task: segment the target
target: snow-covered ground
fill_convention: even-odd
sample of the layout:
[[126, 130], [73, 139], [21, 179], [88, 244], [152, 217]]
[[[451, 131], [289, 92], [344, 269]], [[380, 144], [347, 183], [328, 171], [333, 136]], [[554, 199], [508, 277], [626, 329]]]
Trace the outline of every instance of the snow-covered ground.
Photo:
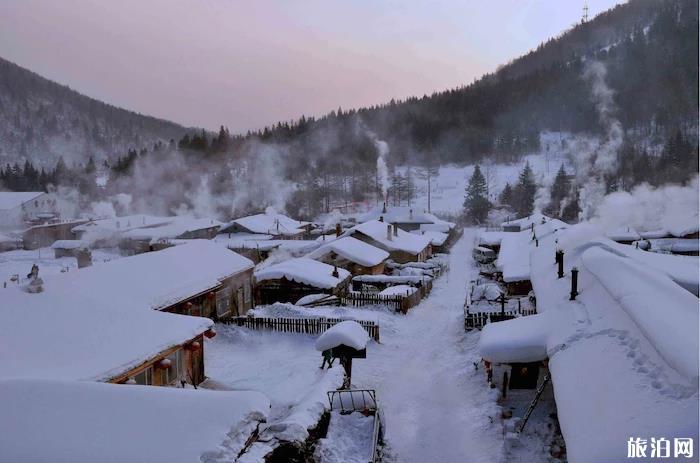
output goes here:
[[[13, 275], [19, 275], [19, 279], [26, 279], [26, 275], [30, 272], [33, 264], [38, 264], [40, 271], [40, 276], [50, 275], [68, 271], [72, 271], [77, 269], [77, 259], [74, 257], [67, 257], [55, 258], [54, 250], [48, 247], [34, 250], [17, 250], [0, 253], [0, 287], [5, 281], [8, 285], [16, 283], [10, 281]], [[122, 257], [118, 249], [98, 249], [92, 250], [92, 257], [93, 265], [98, 265], [102, 263]]]
[[[541, 420], [535, 416], [525, 437], [530, 440], [507, 453], [503, 435], [502, 408], [496, 401], [498, 392], [487, 387], [484, 369], [475, 370], [474, 365], [481, 358], [477, 349], [479, 332], [465, 333], [463, 329], [463, 305], [469, 281], [477, 271], [470, 256], [476, 232], [468, 229], [450, 253], [450, 271], [436, 280], [431, 294], [405, 316], [387, 310], [343, 309], [358, 312], [358, 317], [375, 319], [381, 328], [381, 343], [369, 342], [366, 358], [353, 361], [353, 387], [375, 389], [384, 417], [388, 460], [400, 462], [496, 462], [517, 460], [534, 462], [548, 460], [542, 450], [552, 433], [538, 425], [551, 410], [546, 404], [540, 407]], [[334, 389], [340, 385], [342, 374], [339, 364], [330, 370], [319, 371], [321, 357], [314, 347], [315, 336], [249, 330], [230, 326], [220, 326], [217, 337], [206, 344], [207, 374], [222, 388], [260, 390], [270, 398], [272, 405], [270, 425], [288, 422], [300, 409], [308, 409], [311, 391], [322, 402], [323, 388]], [[335, 447], [321, 441], [317, 456], [333, 461], [338, 458]], [[328, 316], [336, 316], [339, 309], [319, 307], [309, 310], [309, 316], [317, 317], [327, 311]], [[359, 442], [343, 442], [344, 447], [351, 448]]]
[[[542, 151], [525, 156], [517, 162], [510, 164], [498, 164], [484, 163], [480, 164], [482, 172], [486, 178], [489, 189], [489, 195], [492, 200], [496, 199], [508, 181], [511, 185], [517, 182], [518, 176], [528, 161], [539, 183], [549, 184], [554, 178], [560, 166], [564, 164], [569, 174], [574, 173], [571, 164], [559, 146], [558, 134], [545, 134], [542, 143]], [[466, 185], [474, 170], [474, 165], [461, 166], [448, 165], [439, 167], [438, 176], [431, 178], [431, 212], [440, 215], [452, 215], [461, 213], [463, 206]], [[420, 210], [427, 210], [428, 205], [427, 180], [418, 178], [415, 174], [417, 170], [412, 168], [417, 197], [412, 200], [412, 205]], [[396, 171], [406, 174], [407, 167], [402, 167]], [[551, 150], [545, 150], [548, 143]]]

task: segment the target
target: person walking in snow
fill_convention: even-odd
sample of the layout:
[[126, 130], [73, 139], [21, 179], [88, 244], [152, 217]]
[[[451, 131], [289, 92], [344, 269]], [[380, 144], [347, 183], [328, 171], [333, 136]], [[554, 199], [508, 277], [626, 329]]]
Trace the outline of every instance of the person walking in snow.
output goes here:
[[321, 366], [319, 368], [323, 370], [327, 362], [328, 365], [328, 369], [332, 368], [334, 359], [333, 359], [332, 355], [332, 351], [331, 349], [327, 349], [322, 352], [323, 361]]

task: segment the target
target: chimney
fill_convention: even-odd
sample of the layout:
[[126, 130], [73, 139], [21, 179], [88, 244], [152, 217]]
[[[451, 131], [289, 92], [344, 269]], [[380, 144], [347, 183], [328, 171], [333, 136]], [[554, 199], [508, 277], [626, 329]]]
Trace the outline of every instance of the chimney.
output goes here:
[[339, 274], [338, 269], [336, 265], [334, 265], [334, 269], [332, 273], [332, 276], [336, 278], [339, 278]]
[[384, 221], [384, 217], [382, 216], [380, 216], [379, 221], [382, 222]]
[[383, 204], [383, 208], [382, 213], [387, 213], [386, 200]]
[[398, 236], [398, 227], [395, 223], [393, 226], [393, 232], [394, 236]]
[[571, 286], [570, 299], [571, 301], [575, 300], [577, 295], [578, 295], [577, 287], [578, 277], [578, 269], [574, 266], [571, 271]]
[[342, 231], [341, 225], [340, 223], [336, 223], [335, 228], [336, 236], [339, 237], [341, 235]]
[[387, 240], [390, 241], [392, 240], [392, 227], [389, 223], [387, 226]]
[[561, 250], [557, 250], [556, 253], [556, 262], [558, 266], [558, 278], [560, 279], [564, 277], [564, 252]]
[[409, 211], [409, 219], [412, 220], [413, 220], [413, 211], [411, 208]]

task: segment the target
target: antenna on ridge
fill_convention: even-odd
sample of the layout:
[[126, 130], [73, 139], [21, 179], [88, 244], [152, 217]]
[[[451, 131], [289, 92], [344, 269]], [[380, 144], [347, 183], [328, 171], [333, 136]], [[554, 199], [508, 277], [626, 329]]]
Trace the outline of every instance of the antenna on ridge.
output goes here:
[[584, 2], [582, 18], [581, 22], [582, 24], [588, 22], [588, 16], [589, 8], [587, 2], [588, 1]]

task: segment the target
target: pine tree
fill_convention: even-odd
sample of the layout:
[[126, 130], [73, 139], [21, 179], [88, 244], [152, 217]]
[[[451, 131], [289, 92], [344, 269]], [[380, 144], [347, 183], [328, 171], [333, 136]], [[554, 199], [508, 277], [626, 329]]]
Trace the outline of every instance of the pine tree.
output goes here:
[[547, 211], [550, 215], [559, 216], [562, 201], [568, 195], [570, 188], [570, 182], [569, 180], [563, 164], [558, 171], [550, 191], [550, 202], [548, 206]]
[[534, 201], [537, 188], [532, 170], [528, 161], [519, 176], [519, 180], [517, 186], [515, 187], [514, 204], [514, 208], [517, 214], [522, 217], [528, 216], [532, 213], [534, 206]]
[[502, 206], [507, 206], [512, 207], [513, 201], [513, 189], [509, 183], [507, 183], [499, 196], [499, 201]]
[[487, 218], [491, 205], [487, 198], [487, 193], [486, 182], [479, 165], [476, 165], [473, 173], [469, 181], [466, 191], [464, 204], [465, 214], [468, 220], [478, 224], [483, 223]]

